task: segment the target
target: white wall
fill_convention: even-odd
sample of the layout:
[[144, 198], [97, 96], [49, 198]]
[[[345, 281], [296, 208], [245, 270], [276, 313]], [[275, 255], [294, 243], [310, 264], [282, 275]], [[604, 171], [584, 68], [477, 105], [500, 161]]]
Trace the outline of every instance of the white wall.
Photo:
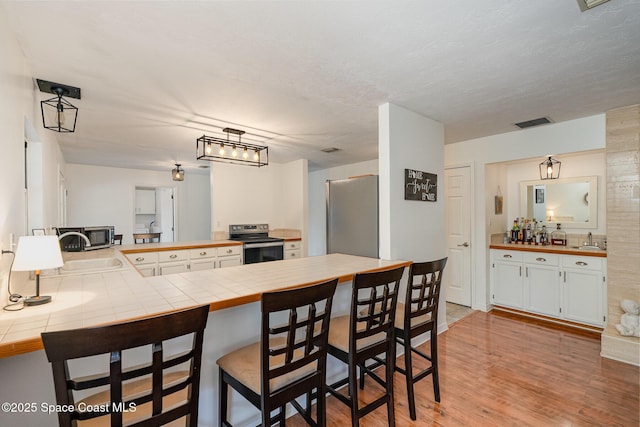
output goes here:
[[308, 184], [308, 191], [309, 195], [308, 206], [308, 218], [309, 225], [308, 229], [309, 241], [309, 255], [312, 256], [326, 254], [326, 209], [325, 184], [327, 180], [340, 180], [355, 176], [366, 175], [371, 174], [376, 175], [378, 172], [378, 160], [373, 160], [314, 171], [309, 173]]
[[[486, 164], [532, 158], [539, 158], [541, 162], [545, 156], [596, 150], [605, 148], [605, 114], [590, 117], [492, 136], [446, 145], [444, 151], [445, 167], [466, 164], [474, 164], [473, 191], [478, 195], [495, 192], [495, 181], [492, 177], [487, 187]], [[472, 249], [474, 286], [472, 308], [487, 310], [489, 305], [488, 296], [488, 252], [490, 224], [486, 206], [476, 206], [476, 215], [473, 219]], [[476, 203], [486, 202], [486, 197], [477, 197]], [[505, 196], [505, 204], [510, 203]], [[563, 163], [563, 175], [566, 168]], [[537, 167], [533, 173], [538, 173]]]
[[114, 225], [117, 233], [123, 234], [123, 243], [133, 243], [132, 235], [135, 228], [135, 187], [174, 187], [177, 209], [175, 221], [177, 225], [176, 236], [178, 241], [195, 240], [209, 240], [211, 236], [211, 224], [209, 179], [207, 175], [199, 174], [186, 174], [184, 181], [180, 182], [172, 181], [170, 171], [155, 171], [72, 164], [67, 164], [66, 175], [68, 194], [67, 204], [68, 214], [67, 226]]

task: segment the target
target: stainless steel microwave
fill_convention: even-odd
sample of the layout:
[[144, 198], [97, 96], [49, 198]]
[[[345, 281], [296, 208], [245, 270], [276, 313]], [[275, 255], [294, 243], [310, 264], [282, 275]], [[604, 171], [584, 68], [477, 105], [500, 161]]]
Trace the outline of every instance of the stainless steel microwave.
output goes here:
[[94, 227], [62, 227], [58, 228], [58, 236], [60, 236], [61, 248], [63, 251], [72, 252], [86, 251], [111, 247], [113, 243], [114, 231], [114, 226], [96, 226]]

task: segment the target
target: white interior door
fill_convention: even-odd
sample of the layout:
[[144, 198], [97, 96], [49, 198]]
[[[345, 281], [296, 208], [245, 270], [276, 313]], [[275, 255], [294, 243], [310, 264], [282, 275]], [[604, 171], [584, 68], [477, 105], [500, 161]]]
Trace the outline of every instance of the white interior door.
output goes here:
[[156, 188], [156, 216], [155, 225], [159, 227], [161, 232], [161, 242], [171, 242], [175, 241], [174, 222], [174, 195], [173, 188], [166, 188]]
[[448, 261], [446, 274], [444, 276], [446, 301], [471, 307], [471, 255], [470, 245], [471, 223], [471, 195], [470, 166], [456, 168], [446, 169], [444, 174], [446, 187], [445, 198], [446, 236]]

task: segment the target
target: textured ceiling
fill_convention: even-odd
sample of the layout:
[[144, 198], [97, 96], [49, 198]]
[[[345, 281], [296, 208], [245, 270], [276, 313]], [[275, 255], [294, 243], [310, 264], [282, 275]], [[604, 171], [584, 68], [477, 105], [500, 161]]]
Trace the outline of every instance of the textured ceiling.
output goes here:
[[[82, 100], [72, 100], [80, 108], [76, 133], [58, 136], [67, 162], [169, 170], [177, 160], [190, 172], [209, 162], [195, 161], [195, 139], [201, 135], [222, 136], [221, 129], [228, 126], [247, 131], [244, 140], [268, 144], [272, 163], [308, 157], [311, 170], [377, 158], [377, 106], [390, 102], [444, 123], [447, 143], [516, 130], [512, 123], [547, 116], [557, 123], [640, 102], [640, 0], [614, 0], [582, 14], [574, 0], [492, 0], [486, 3], [473, 0], [423, 0], [417, 1], [183, 1], [148, 2], [56, 1], [0, 1], [34, 76], [32, 77], [82, 87]], [[335, 146], [341, 150], [330, 155], [319, 150]]]

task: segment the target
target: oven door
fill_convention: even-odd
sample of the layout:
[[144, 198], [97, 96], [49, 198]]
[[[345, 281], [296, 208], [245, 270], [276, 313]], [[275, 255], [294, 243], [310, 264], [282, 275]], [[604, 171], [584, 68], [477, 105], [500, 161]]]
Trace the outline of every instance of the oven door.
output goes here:
[[244, 249], [244, 264], [283, 260], [283, 249], [284, 247], [283, 242], [267, 242], [261, 243], [255, 242], [257, 243], [245, 243], [243, 247]]

